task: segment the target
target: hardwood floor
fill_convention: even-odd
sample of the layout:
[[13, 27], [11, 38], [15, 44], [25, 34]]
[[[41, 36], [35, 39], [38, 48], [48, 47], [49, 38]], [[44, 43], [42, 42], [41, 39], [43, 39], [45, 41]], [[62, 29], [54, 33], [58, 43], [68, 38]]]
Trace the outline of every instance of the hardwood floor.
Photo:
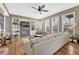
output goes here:
[[[25, 44], [24, 46], [22, 39], [24, 38], [22, 37], [23, 38], [18, 37], [17, 38], [13, 38], [13, 40], [10, 44], [7, 40], [7, 46], [3, 46], [6, 47], [9, 49], [9, 55], [24, 55], [25, 53]], [[27, 40], [27, 37], [26, 38]]]
[[[7, 47], [9, 50], [9, 55], [21, 55], [25, 54], [25, 50], [26, 52], [25, 48], [26, 50], [25, 46], [22, 41], [23, 37], [22, 38], [18, 37], [17, 39], [12, 39], [15, 41], [11, 41], [13, 42], [6, 44], [8, 45], [3, 47]], [[69, 42], [65, 45], [54, 54], [55, 55], [79, 55], [79, 44], [77, 43], [76, 43]], [[28, 37], [25, 38], [28, 39]], [[8, 41], [7, 40], [7, 42], [8, 42]]]
[[57, 51], [54, 55], [79, 55], [79, 44], [77, 43], [68, 42], [67, 44]]

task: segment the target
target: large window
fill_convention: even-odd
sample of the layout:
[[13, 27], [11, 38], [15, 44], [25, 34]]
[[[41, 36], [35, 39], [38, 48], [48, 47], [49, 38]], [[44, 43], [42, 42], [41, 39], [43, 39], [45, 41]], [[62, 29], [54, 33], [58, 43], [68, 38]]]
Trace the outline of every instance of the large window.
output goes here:
[[64, 23], [63, 21], [64, 25], [64, 31], [68, 31], [70, 34], [74, 34], [75, 21], [74, 20], [74, 13], [70, 13], [63, 16]]
[[4, 32], [4, 17], [0, 12], [0, 32]]
[[59, 17], [57, 16], [58, 17], [53, 17], [52, 20], [52, 32], [55, 33], [59, 32]]
[[50, 33], [50, 19], [46, 19], [45, 22], [45, 33]]

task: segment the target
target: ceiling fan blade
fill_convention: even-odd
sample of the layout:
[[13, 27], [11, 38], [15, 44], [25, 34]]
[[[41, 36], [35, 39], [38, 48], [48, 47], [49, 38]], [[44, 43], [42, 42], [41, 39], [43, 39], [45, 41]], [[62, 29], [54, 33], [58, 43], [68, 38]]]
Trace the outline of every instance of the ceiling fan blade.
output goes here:
[[48, 10], [40, 10], [44, 12], [48, 12]]
[[42, 5], [41, 8], [42, 9], [46, 6], [44, 5]]
[[37, 10], [37, 8], [33, 7], [32, 8]]
[[38, 10], [41, 10], [41, 6], [40, 7], [39, 5]]

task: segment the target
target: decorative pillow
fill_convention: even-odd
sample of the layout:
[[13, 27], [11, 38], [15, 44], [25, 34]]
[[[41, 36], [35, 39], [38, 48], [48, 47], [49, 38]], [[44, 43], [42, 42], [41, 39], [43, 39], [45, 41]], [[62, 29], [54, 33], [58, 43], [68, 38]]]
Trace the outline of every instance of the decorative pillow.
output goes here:
[[36, 38], [30, 39], [31, 43], [33, 43], [34, 44], [39, 42], [40, 40], [41, 42], [41, 38], [37, 37]]

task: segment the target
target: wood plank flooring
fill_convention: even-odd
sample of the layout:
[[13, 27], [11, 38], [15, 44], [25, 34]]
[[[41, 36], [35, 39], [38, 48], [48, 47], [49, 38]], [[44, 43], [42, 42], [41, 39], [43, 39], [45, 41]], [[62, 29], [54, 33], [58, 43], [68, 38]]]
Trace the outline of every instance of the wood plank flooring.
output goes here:
[[[9, 49], [9, 55], [23, 55], [25, 53], [25, 45], [24, 44], [22, 44], [23, 43], [22, 40], [23, 38], [18, 38], [18, 40], [17, 39], [13, 39], [14, 41], [12, 41], [12, 43], [8, 43], [7, 46], [4, 47], [7, 47]], [[63, 46], [61, 49], [58, 50], [54, 55], [79, 55], [79, 44], [78, 43], [71, 43], [71, 42], [68, 42], [66, 45]], [[27, 40], [28, 38], [26, 37]], [[22, 43], [21, 42], [22, 42]]]
[[55, 55], [79, 55], [79, 44], [77, 43], [68, 42], [68, 43], [56, 52]]
[[[9, 55], [21, 55], [25, 54], [25, 46], [22, 41], [23, 37], [22, 38], [18, 37], [19, 38], [15, 38], [11, 39], [13, 40], [10, 44], [7, 40], [7, 46], [3, 46], [5, 47], [3, 48], [7, 47], [9, 50]], [[28, 39], [27, 36], [26, 39]]]

